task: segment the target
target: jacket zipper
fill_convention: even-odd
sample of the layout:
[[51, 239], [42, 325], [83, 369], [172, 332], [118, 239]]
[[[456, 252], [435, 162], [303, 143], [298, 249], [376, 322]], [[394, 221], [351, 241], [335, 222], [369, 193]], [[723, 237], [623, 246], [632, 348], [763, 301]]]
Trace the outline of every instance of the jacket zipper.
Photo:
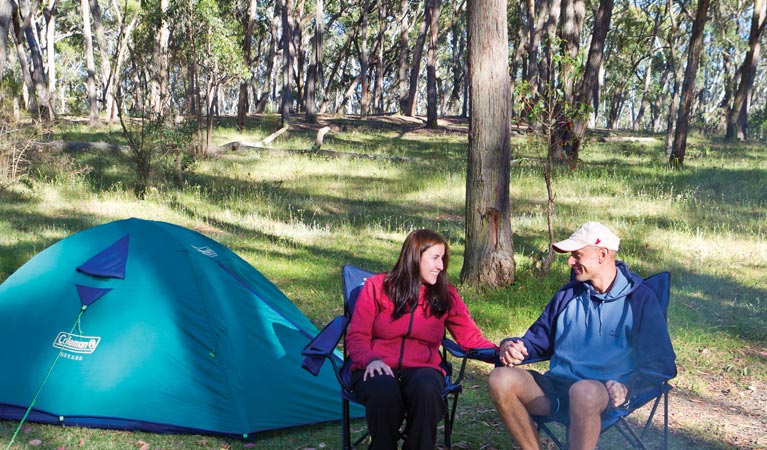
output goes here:
[[406, 340], [412, 332], [412, 328], [414, 320], [414, 313], [417, 307], [418, 303], [417, 301], [416, 303], [411, 309], [410, 314], [410, 318], [407, 332], [402, 338], [400, 353], [397, 370], [398, 370], [398, 374], [402, 369], [402, 365], [404, 357], [404, 353]]

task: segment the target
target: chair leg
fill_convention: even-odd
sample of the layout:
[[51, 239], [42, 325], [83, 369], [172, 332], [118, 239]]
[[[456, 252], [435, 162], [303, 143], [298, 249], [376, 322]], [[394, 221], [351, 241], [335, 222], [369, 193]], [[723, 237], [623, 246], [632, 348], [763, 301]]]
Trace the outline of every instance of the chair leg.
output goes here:
[[642, 440], [625, 420], [620, 419], [615, 425], [618, 430], [623, 436], [630, 445], [634, 448], [638, 448], [643, 450], [647, 450], [647, 449]]
[[664, 398], [664, 426], [663, 449], [668, 450], [668, 414], [669, 400], [668, 396], [669, 396], [668, 392], [664, 392], [663, 396]]
[[539, 432], [543, 431], [554, 443], [557, 447], [557, 448], [561, 450], [565, 450], [565, 446], [548, 427], [548, 426], [543, 423], [538, 423], [538, 430]]
[[[452, 436], [455, 414], [457, 409], [458, 397], [458, 392], [445, 396], [445, 405], [444, 426], [445, 434], [444, 439], [445, 443], [445, 447], [449, 450], [451, 449], [452, 441]], [[452, 405], [449, 398], [452, 394]]]
[[655, 399], [653, 406], [648, 416], [647, 420], [640, 436], [643, 438], [650, 427], [658, 406], [661, 400], [660, 396]]
[[351, 429], [350, 420], [350, 410], [349, 401], [343, 398], [342, 403], [342, 450], [351, 450], [351, 440], [350, 433]]

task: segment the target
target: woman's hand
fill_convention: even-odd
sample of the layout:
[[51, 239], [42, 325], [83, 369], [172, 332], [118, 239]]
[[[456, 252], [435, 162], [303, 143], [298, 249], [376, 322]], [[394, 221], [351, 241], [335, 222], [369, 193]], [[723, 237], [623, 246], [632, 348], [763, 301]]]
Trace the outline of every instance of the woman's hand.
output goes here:
[[506, 366], [514, 366], [522, 363], [528, 354], [526, 347], [521, 340], [513, 341], [508, 339], [500, 348], [500, 361]]
[[385, 374], [393, 377], [394, 375], [392, 369], [385, 363], [381, 359], [377, 359], [370, 362], [365, 369], [363, 381], [373, 376]]

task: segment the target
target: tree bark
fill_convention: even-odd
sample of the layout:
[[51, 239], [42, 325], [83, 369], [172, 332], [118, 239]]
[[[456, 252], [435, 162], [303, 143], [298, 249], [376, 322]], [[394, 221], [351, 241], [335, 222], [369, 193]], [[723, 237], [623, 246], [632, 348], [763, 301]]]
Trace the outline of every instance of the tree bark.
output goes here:
[[676, 49], [678, 38], [678, 21], [672, 8], [669, 8], [669, 15], [671, 26], [668, 33], [669, 63], [673, 78], [672, 83], [672, 98], [670, 107], [666, 122], [666, 131], [665, 144], [667, 157], [670, 157], [673, 149], [674, 131], [679, 106], [680, 88], [682, 81], [681, 59], [677, 55]]
[[438, 124], [437, 120], [438, 110], [438, 98], [436, 74], [437, 70], [437, 56], [439, 33], [439, 22], [441, 6], [441, 0], [429, 0], [430, 15], [430, 25], [429, 23], [430, 33], [429, 46], [427, 56], [427, 121], [426, 126], [429, 128], [436, 128]]
[[[57, 88], [55, 58], [56, 58], [55, 45], [55, 40], [56, 18], [58, 12], [56, 4], [56, 0], [49, 0], [48, 6], [44, 9], [43, 13], [46, 20], [45, 32], [46, 54], [46, 62], [47, 82], [50, 98], [50, 104], [54, 111], [57, 109], [54, 107]], [[0, 63], [0, 74], [2, 74], [2, 66]], [[62, 103], [61, 107], [62, 109], [66, 106]]]
[[292, 76], [292, 67], [293, 63], [290, 50], [292, 37], [292, 32], [290, 27], [293, 4], [293, 0], [281, 0], [283, 35], [282, 33], [283, 68], [281, 106], [280, 108], [281, 114], [281, 126], [286, 125], [289, 121], [290, 112], [292, 103], [292, 88], [291, 84]]
[[85, 49], [87, 77], [86, 84], [86, 89], [89, 105], [89, 127], [96, 127], [99, 121], [98, 112], [98, 103], [96, 91], [96, 78], [91, 29], [90, 6], [88, 0], [81, 0], [81, 8], [83, 24], [83, 30]]
[[416, 111], [416, 98], [418, 87], [418, 81], [420, 73], [420, 66], [427, 33], [430, 22], [430, 7], [429, 9], [430, 0], [425, 0], [425, 11], [424, 18], [415, 47], [413, 51], [413, 55], [410, 74], [408, 95], [404, 115], [409, 116], [414, 116]]
[[399, 62], [398, 66], [399, 94], [399, 105], [400, 113], [405, 115], [408, 108], [408, 85], [407, 72], [409, 48], [409, 41], [408, 36], [410, 28], [408, 20], [409, 19], [408, 8], [409, 0], [401, 0], [400, 5], [400, 17], [399, 21], [400, 25], [399, 42]]
[[[603, 56], [606, 37], [609, 30], [614, 2], [613, 0], [601, 0], [597, 14], [594, 20], [594, 27], [586, 65], [576, 102], [581, 105], [591, 105], [595, 96], [594, 92], [598, 82]], [[588, 118], [581, 116], [576, 116], [573, 120], [573, 139], [572, 146], [566, 154], [573, 165], [577, 162], [580, 148], [584, 138]]]
[[549, 13], [545, 28], [545, 32], [546, 38], [543, 44], [543, 55], [540, 70], [540, 79], [545, 82], [549, 86], [553, 86], [554, 82], [552, 75], [555, 71], [553, 65], [553, 52], [554, 48], [558, 48], [556, 41], [556, 31], [559, 23], [561, 12], [561, 0], [551, 0], [549, 7]]
[[[632, 126], [632, 130], [639, 130], [646, 111], [649, 106], [650, 91], [650, 87], [652, 79], [653, 69], [653, 58], [649, 57], [646, 62], [645, 75], [643, 82], [642, 96], [640, 100], [640, 106], [637, 114], [633, 121]], [[660, 27], [664, 16], [663, 9], [658, 5], [651, 37], [651, 42], [657, 42], [657, 38], [660, 31]], [[655, 51], [655, 44], [652, 45], [654, 53]]]
[[[248, 10], [247, 16], [243, 18], [243, 22], [245, 32], [243, 40], [243, 56], [246, 66], [250, 67], [253, 62], [252, 53], [252, 41], [257, 9], [257, 0], [250, 0]], [[240, 130], [244, 130], [246, 125], [246, 120], [250, 105], [248, 92], [248, 88], [250, 83], [250, 79], [244, 79], [240, 81], [238, 98], [237, 119], [237, 125]]]
[[295, 112], [299, 112], [303, 111], [304, 89], [304, 78], [305, 52], [303, 49], [303, 27], [301, 19], [303, 13], [305, 0], [298, 0], [298, 4], [293, 3], [293, 11], [290, 16], [291, 42], [291, 57], [294, 62], [294, 67], [290, 70], [294, 77], [295, 89], [296, 93], [295, 97]]
[[260, 94], [258, 98], [255, 110], [258, 113], [263, 113], [269, 101], [275, 63], [277, 56], [277, 51], [279, 40], [278, 36], [279, 26], [279, 22], [281, 15], [281, 3], [276, 1], [271, 23], [271, 37], [269, 45], [269, 50], [267, 58], [267, 66], [264, 74], [264, 78]]
[[701, 54], [704, 27], [707, 20], [707, 14], [710, 0], [699, 0], [688, 49], [688, 59], [681, 94], [671, 155], [669, 157], [669, 166], [679, 169], [683, 166], [689, 128], [690, 111], [693, 95], [695, 88], [696, 76]]
[[736, 92], [732, 107], [728, 112], [726, 135], [726, 140], [731, 141], [737, 138], [741, 141], [747, 139], [747, 121], [756, 73], [757, 66], [760, 59], [760, 41], [765, 28], [765, 17], [767, 13], [767, 0], [754, 0], [754, 8], [749, 39], [749, 49], [740, 70], [741, 74], [741, 79]]
[[32, 76], [32, 71], [29, 66], [26, 52], [23, 45], [24, 39], [24, 35], [18, 9], [18, 5], [13, 4], [12, 19], [11, 23], [13, 30], [12, 36], [16, 50], [16, 55], [20, 68], [24, 88], [22, 94], [23, 105], [26, 110], [32, 113], [36, 116], [39, 115], [38, 99], [35, 90], [35, 85]]
[[373, 100], [376, 114], [383, 114], [385, 109], [384, 80], [385, 73], [384, 66], [384, 48], [386, 44], [387, 18], [388, 14], [386, 2], [381, 2], [378, 9], [378, 15], [379, 27], [378, 34], [376, 38], [376, 55], [375, 78], [375, 82], [373, 90]]
[[4, 0], [0, 2], [0, 74], [4, 74], [5, 66], [7, 59], [8, 38], [11, 28], [11, 20], [13, 9], [10, 1]]
[[314, 33], [312, 59], [308, 69], [306, 88], [306, 118], [309, 123], [317, 123], [316, 89], [319, 75], [322, 73], [324, 60], [323, 55], [324, 25], [324, 0], [316, 0], [315, 11], [315, 29]]
[[113, 87], [112, 72], [106, 37], [103, 24], [101, 8], [97, 0], [89, 0], [89, 4], [100, 60], [100, 83], [102, 87], [101, 99], [105, 113], [107, 122], [111, 124], [117, 116], [112, 116], [113, 110]]
[[18, 6], [20, 15], [23, 20], [20, 24], [19, 32], [18, 36], [19, 42], [26, 41], [29, 51], [29, 58], [32, 64], [30, 72], [34, 95], [36, 99], [35, 108], [32, 112], [35, 117], [47, 121], [53, 117], [53, 110], [50, 101], [50, 92], [47, 83], [40, 45], [36, 32], [36, 26], [34, 18], [35, 12], [33, 6], [36, 7], [37, 3], [31, 6], [28, 0], [18, 1]]
[[370, 99], [370, 95], [368, 83], [368, 48], [367, 44], [368, 26], [369, 12], [370, 4], [369, 0], [364, 0], [363, 5], [361, 30], [360, 39], [360, 50], [359, 54], [360, 72], [359, 76], [361, 88], [360, 105], [360, 115], [363, 117], [367, 116]]
[[572, 146], [574, 140], [572, 126], [568, 117], [564, 117], [562, 111], [566, 109], [565, 105], [575, 105], [576, 72], [574, 66], [579, 51], [585, 13], [585, 0], [562, 0], [561, 5], [562, 15], [560, 35], [562, 49], [560, 50], [564, 55], [559, 65], [559, 86], [562, 91], [562, 98], [561, 103], [556, 105], [555, 115], [557, 124], [550, 143], [549, 152], [556, 154], [556, 159], [562, 159], [562, 148]]
[[160, 21], [154, 43], [152, 58], [154, 62], [154, 67], [150, 69], [152, 72], [152, 76], [150, 80], [151, 92], [150, 102], [152, 113], [161, 117], [164, 113], [165, 100], [168, 92], [168, 71], [169, 67], [168, 52], [170, 33], [168, 26], [166, 14], [169, 4], [169, 0], [160, 0], [159, 11]]
[[461, 99], [465, 68], [464, 60], [465, 34], [465, 27], [463, 18], [465, 9], [465, 1], [454, 0], [453, 15], [451, 22], [451, 56], [452, 86], [451, 93], [448, 100], [447, 107], [448, 114], [454, 114]]
[[564, 87], [564, 102], [572, 104], [575, 98], [575, 78], [574, 69], [571, 63], [576, 60], [581, 43], [581, 39], [585, 14], [585, 0], [562, 0], [562, 8], [564, 12], [562, 23], [561, 38], [564, 42], [564, 51], [567, 57], [560, 67], [560, 85]]
[[470, 0], [468, 4], [469, 93], [471, 105], [466, 193], [466, 246], [463, 266], [461, 272], [461, 282], [471, 285], [490, 287], [503, 287], [514, 283], [515, 266], [510, 219], [510, 167], [511, 103], [506, 0], [489, 0], [481, 2]]

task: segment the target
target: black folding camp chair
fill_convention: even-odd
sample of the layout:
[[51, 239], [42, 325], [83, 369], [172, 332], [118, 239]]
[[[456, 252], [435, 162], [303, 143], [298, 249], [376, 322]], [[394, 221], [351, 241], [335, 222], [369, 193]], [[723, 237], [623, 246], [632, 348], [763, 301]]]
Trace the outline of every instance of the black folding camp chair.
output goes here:
[[[642, 393], [630, 399], [629, 406], [609, 409], [602, 415], [601, 434], [606, 432], [614, 426], [633, 449], [647, 449], [644, 440], [662, 400], [663, 430], [663, 449], [668, 449], [668, 398], [669, 392], [672, 388], [669, 382], [665, 381]], [[644, 279], [643, 283], [652, 289], [661, 305], [665, 317], [667, 318], [667, 311], [670, 298], [670, 273], [662, 272]], [[533, 416], [539, 431], [545, 434], [562, 450], [566, 449], [567, 435], [564, 444], [547, 425], [557, 421], [549, 416]], [[652, 402], [652, 406], [643, 425], [639, 434], [626, 419], [635, 411]]]
[[[342, 342], [346, 332], [358, 296], [364, 282], [373, 273], [351, 265], [345, 265], [342, 269], [344, 304], [344, 314], [331, 320], [303, 350], [304, 359], [303, 368], [316, 375], [326, 360], [330, 361], [341, 388], [342, 404], [342, 448], [346, 450], [354, 448], [367, 437], [367, 431], [352, 442], [351, 435], [351, 424], [350, 403], [361, 404], [351, 389], [351, 361]], [[491, 362], [497, 360], [497, 352], [493, 349], [473, 349], [466, 352], [450, 339], [445, 338], [442, 342], [443, 367], [446, 371], [446, 386], [442, 393], [444, 404], [444, 446], [449, 449], [451, 445], [451, 437], [457, 405], [458, 397], [462, 390], [461, 383], [468, 358]], [[447, 358], [448, 353], [462, 361], [457, 376], [453, 377], [453, 369]], [[337, 350], [341, 343], [340, 357]]]

